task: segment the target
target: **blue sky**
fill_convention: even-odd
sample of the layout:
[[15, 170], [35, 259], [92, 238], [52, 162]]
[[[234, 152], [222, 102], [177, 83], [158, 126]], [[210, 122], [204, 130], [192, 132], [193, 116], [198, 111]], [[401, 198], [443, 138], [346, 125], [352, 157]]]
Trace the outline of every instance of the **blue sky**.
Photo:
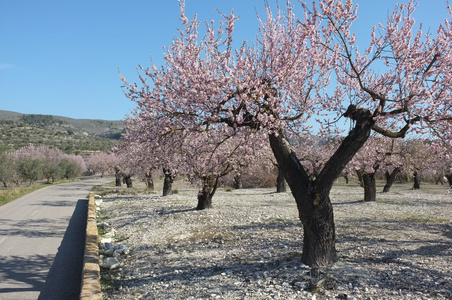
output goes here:
[[[135, 106], [122, 93], [118, 70], [131, 82], [137, 82], [136, 65], [150, 66], [150, 54], [156, 66], [163, 64], [163, 46], [169, 45], [179, 26], [179, 8], [177, 0], [0, 0], [0, 110], [8, 110], [23, 113], [59, 115], [74, 118], [83, 118], [113, 120], [123, 119]], [[265, 0], [186, 0], [186, 14], [190, 18], [197, 12], [199, 20], [219, 20], [217, 9], [228, 14], [233, 8], [240, 19], [236, 24], [236, 40], [253, 40], [257, 33], [256, 11], [263, 12]], [[388, 14], [400, 0], [354, 0], [359, 6], [359, 17], [354, 28], [358, 36], [367, 39], [372, 24], [384, 23]], [[428, 28], [435, 32], [439, 23], [448, 17], [445, 0], [421, 0], [415, 15], [417, 21], [424, 23], [424, 31]], [[281, 5], [285, 4], [285, 0], [280, 0]], [[268, 0], [272, 5], [275, 1]]]

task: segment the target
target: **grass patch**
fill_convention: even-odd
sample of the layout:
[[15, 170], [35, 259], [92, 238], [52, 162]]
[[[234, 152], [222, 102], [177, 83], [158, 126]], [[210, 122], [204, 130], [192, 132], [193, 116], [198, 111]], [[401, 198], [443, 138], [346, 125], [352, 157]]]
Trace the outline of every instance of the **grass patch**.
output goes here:
[[25, 195], [37, 190], [52, 185], [50, 184], [34, 184], [30, 186], [28, 186], [14, 187], [2, 189], [0, 191], [0, 206], [10, 202]]

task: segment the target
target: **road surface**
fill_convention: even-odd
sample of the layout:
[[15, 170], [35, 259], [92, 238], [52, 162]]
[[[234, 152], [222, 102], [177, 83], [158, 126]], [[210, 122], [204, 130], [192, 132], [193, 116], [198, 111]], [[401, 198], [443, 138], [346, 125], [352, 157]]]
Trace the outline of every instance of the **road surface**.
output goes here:
[[78, 299], [80, 290], [81, 274], [85, 234], [87, 205], [88, 201], [87, 196], [92, 186], [108, 182], [112, 179], [102, 178], [88, 180], [51, 186], [36, 191], [0, 207], [0, 300], [55, 299]]

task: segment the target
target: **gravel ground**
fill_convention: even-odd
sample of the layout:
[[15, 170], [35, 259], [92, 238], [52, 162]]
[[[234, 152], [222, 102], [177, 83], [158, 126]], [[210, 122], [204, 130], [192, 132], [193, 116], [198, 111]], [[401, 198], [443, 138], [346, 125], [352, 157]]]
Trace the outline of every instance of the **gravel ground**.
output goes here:
[[[179, 194], [163, 197], [156, 193], [132, 196], [106, 195], [100, 205], [99, 219], [111, 225], [115, 232], [114, 244], [124, 244], [130, 247], [130, 254], [119, 256], [120, 266], [114, 269], [102, 268], [103, 291], [106, 299], [452, 299], [452, 195], [445, 195], [445, 186], [434, 186], [421, 190], [411, 190], [406, 186], [394, 187], [390, 193], [378, 193], [376, 203], [362, 203], [363, 190], [355, 185], [339, 185], [334, 187], [331, 193], [334, 209], [338, 241], [339, 263], [314, 275], [309, 268], [301, 263], [302, 229], [291, 193], [275, 193], [273, 189], [248, 189], [228, 191], [219, 188], [213, 200], [214, 209], [195, 211], [197, 189], [179, 184]], [[321, 281], [316, 286], [311, 283]]]

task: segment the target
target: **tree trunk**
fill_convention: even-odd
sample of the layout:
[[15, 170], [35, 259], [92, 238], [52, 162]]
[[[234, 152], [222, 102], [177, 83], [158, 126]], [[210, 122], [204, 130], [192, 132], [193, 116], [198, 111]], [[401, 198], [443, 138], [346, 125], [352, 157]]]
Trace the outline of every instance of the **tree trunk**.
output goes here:
[[241, 189], [243, 187], [241, 177], [242, 179], [242, 175], [240, 174], [236, 174], [233, 179], [233, 188], [236, 189]]
[[420, 189], [420, 175], [416, 170], [413, 175], [414, 182], [413, 187], [413, 189]]
[[133, 186], [132, 182], [131, 175], [123, 175], [123, 178], [125, 183], [127, 187], [128, 188], [132, 188]]
[[175, 177], [171, 170], [167, 168], [163, 168], [164, 178], [163, 192], [163, 196], [171, 195], [172, 193], [172, 186]]
[[375, 173], [369, 173], [363, 172], [362, 175], [364, 187], [364, 202], [375, 202], [376, 200], [376, 186]]
[[278, 167], [278, 173], [276, 185], [277, 189], [277, 193], [281, 193], [286, 192], [286, 188], [284, 175], [281, 169], [281, 168]]
[[212, 206], [212, 199], [217, 189], [219, 176], [207, 175], [209, 176], [204, 176], [202, 179], [203, 184], [202, 186], [202, 190], [199, 191], [198, 196], [198, 204], [196, 208], [197, 210], [201, 210], [209, 208], [213, 207]]
[[343, 176], [345, 179], [347, 185], [349, 183], [349, 179], [347, 175], [343, 175]]
[[144, 179], [146, 187], [151, 190], [154, 190], [154, 184], [153, 179], [152, 172], [151, 170], [147, 170], [149, 171], [145, 172], [145, 177]]
[[120, 187], [121, 187], [122, 183], [121, 185], [122, 177], [122, 171], [120, 167], [119, 166], [115, 166], [114, 168], [115, 172], [115, 186]]
[[452, 188], [452, 174], [450, 175], [445, 175], [445, 176], [448, 181], [450, 187]]
[[358, 179], [360, 187], [364, 187], [363, 176], [363, 172], [360, 170], [356, 170], [356, 172]]
[[401, 170], [401, 168], [394, 168], [394, 169], [390, 174], [387, 170], [385, 173], [386, 183], [383, 189], [383, 193], [384, 191], [385, 193], [390, 191], [390, 189], [395, 181], [395, 180], [397, 176]]
[[311, 180], [290, 146], [282, 130], [269, 134], [271, 148], [296, 201], [300, 219], [304, 229], [302, 262], [313, 268], [328, 266], [332, 264], [337, 260], [335, 227], [332, 206], [329, 196], [333, 184], [348, 163], [368, 139], [374, 123], [370, 111], [350, 106], [344, 116], [356, 121], [354, 129], [350, 131], [339, 147], [325, 165], [315, 180]]

